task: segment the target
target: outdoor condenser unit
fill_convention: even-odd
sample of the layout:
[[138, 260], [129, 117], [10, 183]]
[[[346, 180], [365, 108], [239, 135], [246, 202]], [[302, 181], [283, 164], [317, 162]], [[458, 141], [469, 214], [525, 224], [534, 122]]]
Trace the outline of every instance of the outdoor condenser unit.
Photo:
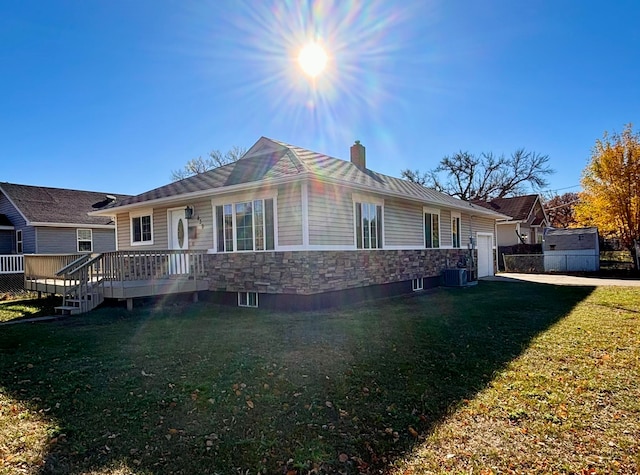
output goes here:
[[450, 269], [445, 269], [443, 274], [444, 278], [444, 286], [463, 286], [467, 285], [468, 280], [467, 271], [466, 269], [456, 268]]

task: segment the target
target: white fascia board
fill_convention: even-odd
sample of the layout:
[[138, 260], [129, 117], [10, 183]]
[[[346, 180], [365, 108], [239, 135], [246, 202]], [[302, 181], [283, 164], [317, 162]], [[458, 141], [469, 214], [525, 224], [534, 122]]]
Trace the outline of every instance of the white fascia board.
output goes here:
[[13, 226], [0, 226], [0, 231], [10, 231], [15, 230], [15, 227]]
[[158, 205], [164, 205], [168, 203], [194, 199], [212, 197], [255, 189], [259, 189], [265, 186], [278, 186], [307, 179], [307, 173], [303, 173], [295, 176], [271, 180], [265, 180], [245, 183], [217, 188], [196, 191], [152, 200], [148, 200], [110, 208], [103, 211], [92, 211], [87, 214], [90, 216], [112, 216], [118, 213], [129, 211], [136, 208], [152, 208]]
[[61, 227], [65, 228], [100, 229], [115, 229], [115, 224], [111, 225], [106, 225], [79, 223], [65, 223], [43, 222], [29, 222], [28, 225], [35, 227]]

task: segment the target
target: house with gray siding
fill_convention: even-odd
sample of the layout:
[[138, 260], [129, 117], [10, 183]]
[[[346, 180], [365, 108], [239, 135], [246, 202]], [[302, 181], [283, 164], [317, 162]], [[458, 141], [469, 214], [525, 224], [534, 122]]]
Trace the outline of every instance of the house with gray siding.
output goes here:
[[245, 306], [280, 308], [307, 308], [364, 298], [410, 292], [437, 285], [444, 270], [464, 267], [480, 276], [492, 275], [495, 270], [496, 242], [496, 220], [507, 218], [501, 213], [457, 199], [411, 182], [381, 174], [367, 168], [364, 146], [357, 141], [350, 149], [350, 160], [346, 161], [262, 136], [237, 162], [112, 203], [101, 209], [90, 212], [90, 216], [111, 219], [116, 223], [119, 253], [146, 259], [145, 270], [156, 266], [157, 256], [169, 249], [166, 274], [193, 263], [197, 252], [207, 288], [219, 301]]
[[54, 254], [97, 253], [116, 250], [115, 223], [110, 217], [96, 216], [89, 216], [88, 213], [125, 199], [130, 196], [85, 191], [25, 185], [2, 182], [0, 186], [0, 254]]

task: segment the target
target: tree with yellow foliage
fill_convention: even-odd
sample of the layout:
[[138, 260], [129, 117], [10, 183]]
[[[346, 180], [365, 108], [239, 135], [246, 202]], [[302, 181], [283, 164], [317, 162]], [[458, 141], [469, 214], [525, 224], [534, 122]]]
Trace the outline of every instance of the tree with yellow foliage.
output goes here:
[[606, 132], [601, 140], [597, 140], [593, 149], [590, 162], [583, 172], [581, 182], [583, 190], [580, 194], [580, 200], [575, 209], [576, 221], [582, 226], [597, 226], [601, 234], [615, 236], [635, 255], [634, 243], [640, 241], [640, 134], [633, 132], [632, 124], [628, 124], [620, 134], [616, 133], [610, 135]]

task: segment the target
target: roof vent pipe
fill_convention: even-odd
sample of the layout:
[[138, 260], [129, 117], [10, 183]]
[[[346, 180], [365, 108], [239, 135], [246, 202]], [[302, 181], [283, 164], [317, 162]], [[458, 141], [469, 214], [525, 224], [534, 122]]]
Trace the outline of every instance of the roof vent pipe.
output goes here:
[[350, 154], [351, 162], [358, 167], [362, 169], [366, 169], [365, 147], [361, 144], [359, 140], [356, 140], [354, 144], [350, 149]]

